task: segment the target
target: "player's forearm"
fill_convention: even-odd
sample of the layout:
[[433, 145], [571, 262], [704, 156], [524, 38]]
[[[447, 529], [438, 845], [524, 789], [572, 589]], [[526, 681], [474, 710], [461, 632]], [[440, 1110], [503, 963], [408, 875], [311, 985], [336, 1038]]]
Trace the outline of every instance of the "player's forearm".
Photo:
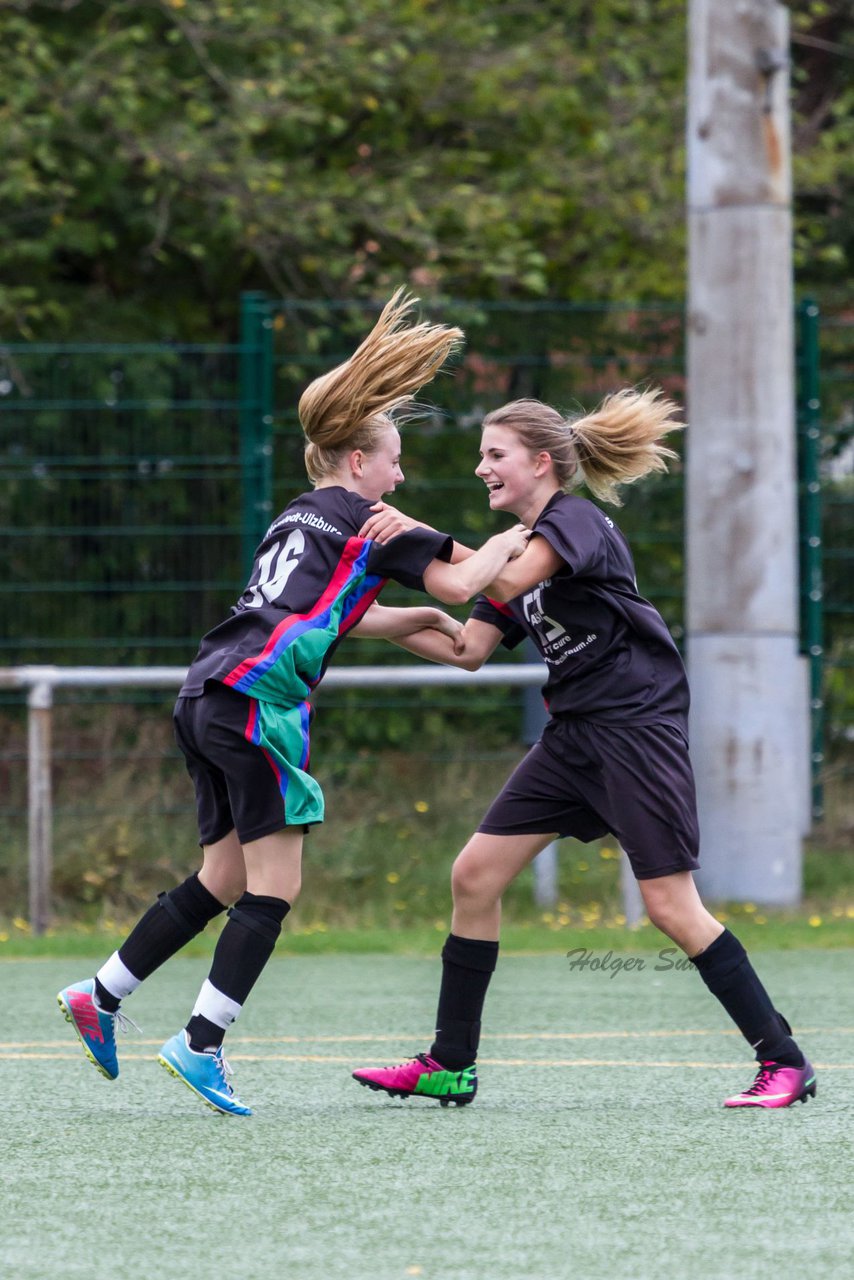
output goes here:
[[498, 535], [490, 539], [468, 557], [457, 563], [432, 562], [425, 572], [424, 579], [425, 585], [430, 594], [447, 604], [458, 604], [467, 602], [497, 577], [508, 561], [507, 543]]
[[454, 540], [452, 554], [450, 563], [456, 565], [468, 559], [475, 554], [475, 550]]
[[425, 629], [413, 634], [394, 638], [392, 642], [418, 657], [434, 662], [473, 670], [482, 664], [464, 653], [456, 654], [453, 642], [449, 636], [434, 629]]
[[374, 603], [350, 633], [360, 638], [395, 640], [438, 625], [441, 617], [441, 611], [432, 606], [390, 607]]

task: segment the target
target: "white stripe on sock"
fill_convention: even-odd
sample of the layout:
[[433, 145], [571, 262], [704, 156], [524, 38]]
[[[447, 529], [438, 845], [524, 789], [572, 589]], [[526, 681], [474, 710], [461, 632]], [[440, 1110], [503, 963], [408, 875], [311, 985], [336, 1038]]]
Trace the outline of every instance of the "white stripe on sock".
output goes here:
[[108, 960], [97, 973], [97, 978], [110, 993], [120, 1000], [132, 993], [140, 984], [141, 980], [134, 976], [120, 958], [117, 950]]
[[227, 1029], [240, 1013], [242, 1006], [225, 995], [212, 985], [209, 979], [205, 979], [192, 1012], [192, 1016], [201, 1015], [217, 1026]]

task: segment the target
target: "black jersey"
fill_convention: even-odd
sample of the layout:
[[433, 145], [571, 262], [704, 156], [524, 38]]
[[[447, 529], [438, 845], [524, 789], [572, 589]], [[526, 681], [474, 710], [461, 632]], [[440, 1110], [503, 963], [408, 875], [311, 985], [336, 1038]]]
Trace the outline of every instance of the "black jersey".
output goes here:
[[669, 720], [685, 731], [689, 697], [683, 663], [666, 624], [653, 605], [638, 594], [629, 544], [611, 519], [592, 503], [580, 497], [559, 493], [550, 500], [533, 527], [534, 533], [545, 538], [566, 563], [556, 574], [505, 605], [480, 596], [472, 615], [499, 628], [506, 648], [516, 647], [526, 635], [531, 636], [549, 669], [543, 694], [550, 713], [601, 721], [647, 723]]
[[257, 550], [249, 583], [232, 610], [232, 616], [204, 636], [179, 696], [199, 696], [211, 678], [258, 699], [286, 707], [296, 706], [318, 684], [339, 641], [367, 610], [390, 577], [405, 586], [424, 590], [422, 573], [433, 559], [451, 560], [453, 540], [444, 534], [421, 528], [402, 533], [385, 544], [360, 538], [357, 533], [371, 514], [371, 503], [343, 487], [329, 486], [296, 497], [273, 522]]

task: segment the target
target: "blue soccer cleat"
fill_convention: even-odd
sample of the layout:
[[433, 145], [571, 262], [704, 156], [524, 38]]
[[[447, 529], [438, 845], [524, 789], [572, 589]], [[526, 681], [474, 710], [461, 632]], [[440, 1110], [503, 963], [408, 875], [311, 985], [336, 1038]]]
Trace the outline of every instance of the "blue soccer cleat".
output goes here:
[[108, 1079], [116, 1079], [119, 1073], [116, 1045], [115, 1029], [117, 1022], [123, 1033], [136, 1024], [120, 1012], [110, 1013], [99, 1008], [94, 1002], [95, 980], [88, 979], [65, 988], [57, 994], [57, 1001], [66, 1019], [73, 1026], [87, 1056], [96, 1068]]
[[158, 1062], [172, 1075], [184, 1083], [210, 1107], [220, 1113], [239, 1115], [251, 1115], [252, 1111], [238, 1099], [226, 1077], [232, 1074], [231, 1069], [224, 1058], [221, 1045], [214, 1053], [192, 1051], [186, 1031], [182, 1030], [164, 1044], [158, 1057]]

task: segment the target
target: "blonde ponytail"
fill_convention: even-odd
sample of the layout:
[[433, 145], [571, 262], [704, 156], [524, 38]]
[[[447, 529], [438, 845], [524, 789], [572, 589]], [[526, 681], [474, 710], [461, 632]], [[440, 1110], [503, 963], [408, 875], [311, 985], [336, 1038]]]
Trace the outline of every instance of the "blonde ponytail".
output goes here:
[[343, 449], [362, 448], [368, 451], [377, 432], [402, 410], [412, 405], [414, 394], [433, 377], [464, 337], [461, 329], [422, 322], [406, 326], [417, 299], [408, 295], [401, 287], [389, 300], [371, 332], [347, 361], [314, 380], [303, 393], [298, 406], [299, 418], [307, 441], [306, 462], [310, 477], [315, 481], [335, 467]]
[[685, 424], [678, 419], [679, 409], [659, 388], [640, 391], [625, 389], [606, 397], [596, 410], [575, 419], [566, 419], [555, 409], [534, 400], [514, 401], [487, 415], [482, 425], [507, 426], [515, 431], [524, 445], [534, 453], [549, 452], [561, 487], [568, 490], [584, 484], [599, 500], [618, 506], [622, 504], [617, 489], [655, 471], [667, 471], [667, 460], [679, 456], [660, 441], [670, 432], [683, 429]]
[[658, 388], [641, 391], [626, 389], [606, 397], [598, 409], [572, 423], [570, 427], [584, 483], [598, 499], [618, 506], [622, 503], [617, 491], [619, 486], [632, 483], [652, 472], [666, 472], [668, 460], [677, 458], [675, 451], [660, 442], [672, 431], [684, 429], [685, 424], [678, 419], [679, 408]]

